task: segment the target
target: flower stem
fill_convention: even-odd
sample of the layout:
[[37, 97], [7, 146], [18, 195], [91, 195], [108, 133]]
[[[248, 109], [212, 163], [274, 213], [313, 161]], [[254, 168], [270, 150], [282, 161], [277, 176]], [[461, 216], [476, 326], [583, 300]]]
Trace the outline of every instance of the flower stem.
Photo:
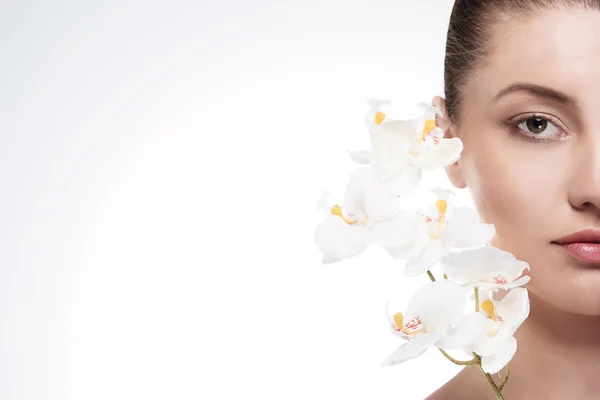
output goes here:
[[502, 390], [506, 383], [509, 377], [511, 371], [511, 367], [509, 362], [507, 365], [507, 370], [506, 375], [500, 384], [501, 385], [498, 385], [499, 390]]
[[491, 389], [495, 395], [497, 400], [504, 400], [504, 398], [501, 392], [501, 388], [496, 385], [491, 375], [491, 374], [485, 372], [481, 364], [481, 357], [477, 355], [474, 356], [478, 359], [478, 362], [480, 369], [484, 375]]
[[479, 363], [479, 359], [476, 357], [468, 361], [463, 361], [457, 360], [452, 357], [446, 352], [442, 349], [438, 350], [449, 360], [455, 364], [460, 365], [476, 365]]
[[482, 368], [482, 371], [488, 382], [497, 399], [498, 400], [504, 400], [504, 398], [501, 392], [501, 391], [496, 385], [493, 380], [493, 379], [490, 374], [486, 373], [485, 373]]
[[479, 289], [480, 288], [476, 287], [474, 289], [475, 308], [476, 312], [478, 312], [480, 311], [479, 296]]
[[427, 274], [432, 282], [435, 282], [436, 280], [430, 270], [427, 270]]

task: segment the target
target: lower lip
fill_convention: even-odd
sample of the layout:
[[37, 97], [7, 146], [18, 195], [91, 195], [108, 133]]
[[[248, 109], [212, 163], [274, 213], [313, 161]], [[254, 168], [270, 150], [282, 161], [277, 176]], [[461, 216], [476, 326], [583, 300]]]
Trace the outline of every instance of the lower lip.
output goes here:
[[580, 261], [591, 263], [600, 263], [600, 243], [580, 243], [557, 244], [573, 257]]

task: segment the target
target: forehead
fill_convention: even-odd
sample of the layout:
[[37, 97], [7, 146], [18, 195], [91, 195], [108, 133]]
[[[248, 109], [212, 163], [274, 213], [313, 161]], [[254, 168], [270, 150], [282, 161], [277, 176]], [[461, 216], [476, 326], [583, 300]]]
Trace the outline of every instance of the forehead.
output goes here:
[[600, 11], [562, 9], [547, 11], [540, 15], [527, 20], [509, 21], [496, 25], [492, 32], [494, 44], [486, 60], [486, 64], [478, 73], [473, 85], [479, 101], [489, 101], [501, 89], [515, 82], [535, 83], [552, 87], [569, 94], [583, 102], [600, 92]]

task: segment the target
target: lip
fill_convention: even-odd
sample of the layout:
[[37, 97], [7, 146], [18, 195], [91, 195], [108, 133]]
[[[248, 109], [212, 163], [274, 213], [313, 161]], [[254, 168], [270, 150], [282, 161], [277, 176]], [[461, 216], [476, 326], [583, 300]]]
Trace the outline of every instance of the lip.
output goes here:
[[600, 264], [600, 229], [585, 229], [552, 242], [553, 243], [558, 245], [574, 258], [582, 262]]

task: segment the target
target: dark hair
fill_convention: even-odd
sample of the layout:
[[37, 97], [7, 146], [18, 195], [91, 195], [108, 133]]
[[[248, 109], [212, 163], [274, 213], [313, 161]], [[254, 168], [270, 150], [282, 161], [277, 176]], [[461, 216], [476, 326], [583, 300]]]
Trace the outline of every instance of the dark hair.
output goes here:
[[495, 45], [492, 30], [495, 25], [530, 18], [540, 14], [546, 10], [567, 8], [574, 8], [600, 10], [600, 0], [456, 0], [451, 13], [447, 34], [446, 51], [444, 65], [444, 81], [445, 101], [448, 117], [453, 124], [458, 125], [462, 101], [462, 91], [467, 79], [479, 68], [485, 65], [486, 58], [492, 51]]

